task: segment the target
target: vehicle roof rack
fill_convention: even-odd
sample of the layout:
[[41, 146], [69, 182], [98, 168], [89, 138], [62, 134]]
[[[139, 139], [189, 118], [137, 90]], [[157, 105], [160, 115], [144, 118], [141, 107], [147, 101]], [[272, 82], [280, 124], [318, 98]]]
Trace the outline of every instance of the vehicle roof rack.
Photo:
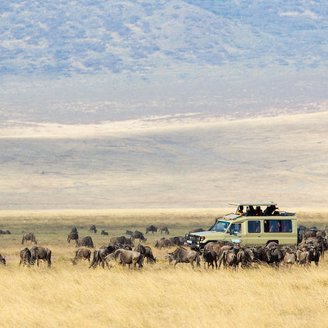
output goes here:
[[247, 202], [233, 203], [229, 203], [229, 205], [238, 206], [250, 206], [248, 205], [257, 206], [265, 206], [278, 205], [276, 204], [278, 203], [270, 201], [272, 202]]

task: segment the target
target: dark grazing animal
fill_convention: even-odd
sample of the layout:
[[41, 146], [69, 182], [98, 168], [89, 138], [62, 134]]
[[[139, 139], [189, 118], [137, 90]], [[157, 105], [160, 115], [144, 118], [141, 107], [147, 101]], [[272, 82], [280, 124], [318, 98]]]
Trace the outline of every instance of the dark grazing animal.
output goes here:
[[213, 251], [204, 250], [203, 254], [204, 266], [204, 270], [206, 267], [206, 263], [208, 268], [211, 266], [214, 270], [214, 264], [216, 269], [217, 267], [217, 254]]
[[180, 236], [177, 236], [169, 238], [170, 242], [171, 240], [173, 244], [177, 246], [181, 246], [185, 245], [186, 241], [185, 237]]
[[267, 259], [267, 263], [275, 266], [278, 267], [280, 262], [283, 260], [283, 254], [280, 248], [278, 247], [272, 247], [270, 248], [266, 247], [265, 251]]
[[117, 237], [111, 237], [110, 239], [110, 243], [113, 244], [118, 244], [126, 246], [134, 247], [134, 244], [131, 238], [127, 238], [126, 236], [121, 236]]
[[117, 249], [116, 251], [106, 256], [105, 261], [108, 268], [109, 268], [109, 262], [113, 260], [120, 264], [124, 267], [128, 265], [130, 269], [132, 264], [135, 269], [138, 264], [138, 268], [140, 269], [144, 266], [143, 265], [144, 256], [140, 253], [136, 251], [127, 250], [121, 249]]
[[204, 247], [204, 251], [208, 251], [215, 252], [218, 257], [222, 246], [229, 246], [229, 249], [233, 247], [233, 245], [228, 243], [224, 241], [219, 241], [217, 242], [211, 242], [207, 243]]
[[169, 239], [164, 238], [166, 237], [162, 237], [162, 238], [156, 241], [155, 246], [155, 247], [160, 249], [165, 248], [172, 247], [176, 245]]
[[128, 230], [127, 229], [125, 234], [128, 236], [132, 236], [133, 235], [133, 231]]
[[51, 250], [50, 250], [47, 248], [42, 247], [38, 246], [34, 246], [30, 249], [31, 257], [30, 264], [34, 265], [35, 261], [37, 262], [37, 266], [39, 266], [39, 261], [42, 260], [48, 263], [48, 267], [51, 267]]
[[167, 226], [164, 226], [160, 228], [160, 232], [162, 235], [162, 233], [166, 234], [170, 234], [169, 230]]
[[310, 262], [315, 262], [316, 267], [317, 266], [319, 265], [320, 255], [321, 255], [320, 248], [318, 246], [310, 245], [308, 248], [308, 254], [309, 252], [308, 259], [310, 265], [312, 263]]
[[150, 231], [153, 235], [153, 233], [157, 232], [158, 228], [156, 226], [152, 225], [151, 225], [147, 227], [146, 228], [146, 233], [147, 235]]
[[142, 232], [135, 230], [137, 231], [134, 231], [131, 237], [134, 239], [138, 239], [142, 241], [146, 241], [147, 240], [144, 236]]
[[153, 254], [151, 247], [140, 244], [138, 244], [136, 248], [134, 250], [140, 253], [146, 258], [147, 262], [148, 265], [149, 261], [151, 263], [155, 263], [156, 261], [156, 259]]
[[282, 249], [283, 255], [283, 257], [282, 264], [288, 266], [286, 267], [291, 267], [292, 265], [296, 263], [297, 260], [296, 251], [290, 248], [290, 247], [286, 247]]
[[222, 262], [225, 269], [226, 268], [231, 267], [236, 269], [237, 267], [238, 262], [237, 257], [237, 253], [239, 252], [239, 248], [235, 247], [231, 249], [226, 249], [225, 250], [226, 246], [222, 246], [224, 247], [221, 247], [221, 252], [219, 260], [219, 267], [220, 269]]
[[19, 265], [23, 264], [23, 266], [29, 266], [31, 262], [31, 253], [29, 249], [27, 248], [25, 248], [20, 251], [20, 261]]
[[73, 231], [72, 231], [68, 234], [67, 241], [69, 244], [71, 240], [74, 240], [76, 244], [77, 247], [78, 245], [79, 236], [77, 232]]
[[71, 229], [71, 233], [76, 233], [77, 235], [78, 231], [76, 225], [75, 227], [74, 225]]
[[91, 225], [89, 228], [89, 231], [95, 233], [97, 233], [97, 230], [95, 225]]
[[83, 237], [80, 241], [79, 239], [77, 243], [79, 247], [85, 247], [94, 248], [94, 244], [92, 239], [91, 236], [87, 236]]
[[37, 244], [37, 241], [35, 237], [34, 233], [30, 232], [31, 233], [25, 233], [22, 238], [22, 244], [23, 244], [28, 241], [30, 241], [35, 244]]
[[241, 265], [242, 268], [250, 267], [251, 266], [254, 259], [254, 254], [252, 248], [246, 247], [241, 247], [238, 252], [237, 255], [237, 266]]
[[109, 233], [107, 231], [103, 230], [101, 230], [101, 235], [109, 235]]
[[0, 254], [0, 264], [6, 265], [6, 261], [5, 257]]
[[90, 263], [91, 253], [90, 249], [86, 248], [80, 248], [75, 251], [75, 256], [72, 260], [73, 265], [76, 265], [79, 259], [80, 260], [88, 260], [89, 264]]
[[303, 265], [309, 265], [309, 253], [306, 247], [300, 247], [296, 252], [296, 260], [298, 264]]
[[174, 252], [168, 253], [167, 259], [168, 257], [169, 264], [175, 260], [174, 267], [179, 263], [190, 263], [193, 269], [194, 267], [194, 263], [195, 261], [198, 268], [200, 265], [200, 256], [198, 252], [193, 250], [189, 250], [185, 248], [180, 246]]
[[0, 228], [0, 234], [10, 234], [12, 233], [8, 230], [1, 230]]
[[105, 261], [106, 256], [112, 253], [119, 248], [114, 244], [109, 244], [108, 246], [104, 246], [99, 249], [94, 251], [93, 253], [93, 257], [90, 265], [89, 268], [95, 268], [99, 265], [101, 265], [103, 269], [106, 262]]

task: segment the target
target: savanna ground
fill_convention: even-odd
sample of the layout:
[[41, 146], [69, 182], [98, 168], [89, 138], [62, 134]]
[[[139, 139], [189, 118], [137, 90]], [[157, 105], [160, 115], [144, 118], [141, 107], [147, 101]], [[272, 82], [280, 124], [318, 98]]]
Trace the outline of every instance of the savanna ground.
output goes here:
[[[170, 226], [171, 236], [181, 235], [195, 227], [208, 227], [220, 213], [214, 210], [129, 210], [101, 211], [88, 211], [2, 212], [0, 216], [0, 229], [10, 229], [12, 235], [0, 235], [0, 253], [7, 256], [7, 267], [0, 266], [0, 291], [1, 327], [190, 327], [282, 327], [328, 327], [328, 261], [323, 259], [318, 268], [313, 266], [308, 269], [294, 267], [290, 270], [285, 268], [275, 269], [263, 266], [247, 270], [229, 271], [204, 270], [203, 266], [199, 269], [193, 269], [188, 265], [178, 265], [175, 270], [163, 259], [168, 250], [154, 251], [158, 261], [155, 265], [145, 265], [142, 271], [126, 270], [116, 266], [110, 270], [96, 269], [88, 269], [88, 263], [80, 263], [76, 266], [71, 265], [70, 260], [74, 255], [75, 246], [66, 242], [67, 235], [73, 225], [77, 226], [80, 236], [91, 235], [97, 247], [108, 243], [110, 237], [124, 234], [127, 229], [145, 231], [145, 227], [150, 224]], [[50, 270], [42, 262], [39, 268], [19, 268], [19, 252], [22, 247], [21, 243], [22, 231], [34, 231], [40, 245], [48, 247], [53, 251], [53, 265]], [[309, 225], [325, 226], [328, 222], [328, 213], [299, 213], [300, 222]], [[153, 246], [156, 239], [161, 235], [157, 234], [148, 236], [147, 244]], [[91, 234], [88, 230], [90, 224], [95, 224], [99, 230], [97, 234]], [[107, 230], [110, 235], [102, 237], [99, 233], [101, 229]]]

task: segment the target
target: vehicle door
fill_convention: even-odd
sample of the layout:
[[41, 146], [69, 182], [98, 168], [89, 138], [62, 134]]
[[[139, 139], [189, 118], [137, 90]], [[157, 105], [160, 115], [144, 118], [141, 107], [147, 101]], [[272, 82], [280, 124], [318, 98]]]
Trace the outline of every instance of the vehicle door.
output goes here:
[[245, 245], [261, 245], [265, 244], [265, 242], [262, 237], [263, 237], [262, 233], [261, 220], [257, 220], [255, 217], [254, 220], [247, 220], [245, 223], [245, 230], [246, 228], [245, 236], [243, 239]]
[[241, 239], [242, 235], [242, 224], [240, 223], [234, 223], [232, 224], [231, 224], [228, 230], [228, 232], [230, 235], [231, 241], [235, 243], [241, 243], [242, 241]]

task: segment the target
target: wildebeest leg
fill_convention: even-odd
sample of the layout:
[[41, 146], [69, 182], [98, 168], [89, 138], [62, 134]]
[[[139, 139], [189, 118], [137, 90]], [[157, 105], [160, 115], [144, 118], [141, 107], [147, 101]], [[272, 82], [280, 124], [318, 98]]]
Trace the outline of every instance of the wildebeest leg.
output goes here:
[[[218, 266], [217, 259], [215, 256], [214, 262], [216, 270], [217, 268], [218, 270]], [[213, 266], [213, 268], [214, 268], [214, 267]]]
[[37, 258], [37, 265], [39, 268], [39, 258]]
[[175, 268], [178, 262], [177, 259], [174, 264], [174, 268]]

